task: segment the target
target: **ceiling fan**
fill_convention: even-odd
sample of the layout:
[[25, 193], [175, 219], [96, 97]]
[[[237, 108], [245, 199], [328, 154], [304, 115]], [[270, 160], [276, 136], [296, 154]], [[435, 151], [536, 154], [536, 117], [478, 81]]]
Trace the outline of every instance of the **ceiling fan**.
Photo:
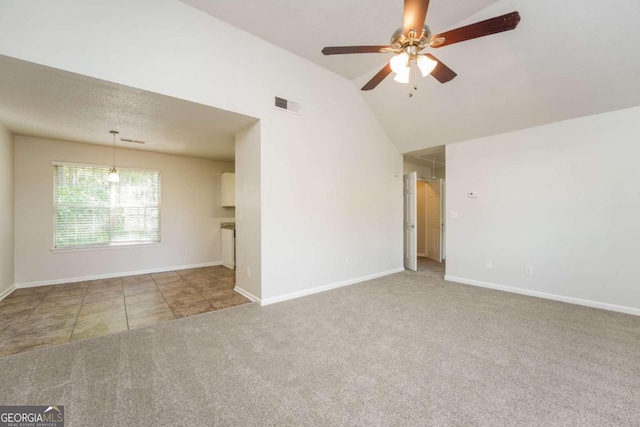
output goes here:
[[392, 52], [398, 54], [368, 82], [360, 89], [364, 91], [373, 89], [392, 72], [396, 73], [395, 80], [401, 83], [409, 83], [412, 60], [423, 76], [430, 74], [440, 82], [445, 83], [453, 79], [457, 74], [430, 53], [423, 54], [419, 53], [426, 47], [437, 48], [472, 39], [515, 29], [520, 21], [520, 16], [517, 11], [432, 36], [429, 28], [425, 23], [429, 0], [404, 0], [404, 25], [394, 32], [391, 38], [390, 45], [325, 47], [321, 52], [325, 55], [365, 53], [383, 53]]

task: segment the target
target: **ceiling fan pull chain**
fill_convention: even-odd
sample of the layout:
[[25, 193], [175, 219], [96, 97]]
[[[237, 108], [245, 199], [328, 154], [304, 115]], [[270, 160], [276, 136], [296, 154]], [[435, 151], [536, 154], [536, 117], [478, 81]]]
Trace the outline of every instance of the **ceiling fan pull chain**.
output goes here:
[[411, 70], [414, 73], [410, 73], [410, 80], [412, 77], [413, 82], [410, 81], [410, 85], [409, 98], [413, 97], [413, 93], [411, 87], [413, 88], [413, 91], [417, 91], [417, 72], [416, 67], [411, 66]]

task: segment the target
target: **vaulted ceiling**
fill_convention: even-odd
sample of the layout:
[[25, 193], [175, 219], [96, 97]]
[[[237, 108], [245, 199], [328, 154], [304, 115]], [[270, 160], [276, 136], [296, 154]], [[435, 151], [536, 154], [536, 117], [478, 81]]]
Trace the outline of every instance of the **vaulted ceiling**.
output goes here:
[[[459, 74], [449, 83], [441, 84], [431, 77], [420, 78], [414, 95], [409, 97], [410, 86], [396, 83], [390, 76], [374, 90], [361, 93], [394, 143], [404, 152], [521, 129], [538, 125], [640, 105], [640, 40], [637, 29], [637, 18], [640, 14], [640, 2], [625, 0], [610, 2], [591, 0], [498, 0], [431, 0], [426, 22], [435, 33], [518, 10], [523, 19], [516, 30], [429, 51]], [[230, 2], [226, 0], [182, 0], [196, 8], [351, 79], [359, 89], [390, 59], [391, 54], [374, 54], [323, 56], [319, 51], [325, 46], [386, 44], [394, 30], [402, 24], [403, 1], [399, 0], [381, 0], [375, 3], [365, 0], [330, 0], [319, 2], [291, 0], [253, 0], [249, 2]]]

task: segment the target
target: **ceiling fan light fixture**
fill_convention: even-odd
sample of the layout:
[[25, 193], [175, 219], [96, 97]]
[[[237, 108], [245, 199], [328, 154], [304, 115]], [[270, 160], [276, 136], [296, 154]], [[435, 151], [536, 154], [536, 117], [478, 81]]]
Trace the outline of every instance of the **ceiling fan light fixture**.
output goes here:
[[408, 67], [403, 70], [395, 75], [394, 80], [394, 81], [405, 84], [409, 83], [410, 77], [410, 67], [409, 69]]
[[405, 70], [409, 70], [409, 56], [405, 51], [393, 57], [390, 61], [390, 66], [393, 72], [400, 74], [405, 72]]
[[425, 77], [431, 73], [435, 68], [437, 66], [438, 62], [424, 55], [419, 55], [416, 61], [417, 65], [420, 70], [423, 77]]

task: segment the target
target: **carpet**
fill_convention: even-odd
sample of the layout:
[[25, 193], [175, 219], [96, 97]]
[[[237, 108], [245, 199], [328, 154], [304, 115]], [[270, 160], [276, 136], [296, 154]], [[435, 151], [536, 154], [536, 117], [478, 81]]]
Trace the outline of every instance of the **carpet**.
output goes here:
[[0, 358], [0, 405], [65, 405], [66, 426], [283, 425], [640, 425], [640, 317], [446, 282], [439, 272], [419, 272], [404, 272], [371, 281], [265, 307], [252, 304], [191, 317], [126, 332]]

